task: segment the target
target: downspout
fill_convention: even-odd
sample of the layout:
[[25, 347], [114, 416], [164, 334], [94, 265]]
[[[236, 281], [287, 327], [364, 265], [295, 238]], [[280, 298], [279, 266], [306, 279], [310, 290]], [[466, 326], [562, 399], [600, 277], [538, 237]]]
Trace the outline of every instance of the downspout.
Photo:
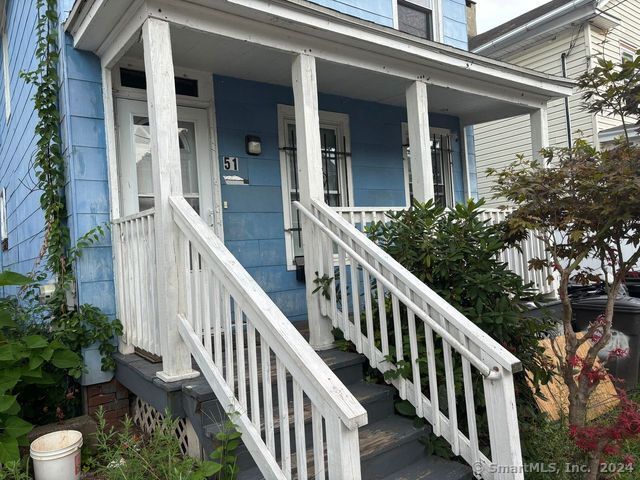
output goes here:
[[[565, 112], [565, 116], [567, 136], [568, 146], [570, 149], [573, 144], [572, 137], [571, 121], [570, 110], [569, 97], [565, 97], [564, 100]], [[561, 60], [562, 74], [563, 78], [567, 78], [567, 73], [566, 62], [567, 54], [562, 52], [561, 56]]]

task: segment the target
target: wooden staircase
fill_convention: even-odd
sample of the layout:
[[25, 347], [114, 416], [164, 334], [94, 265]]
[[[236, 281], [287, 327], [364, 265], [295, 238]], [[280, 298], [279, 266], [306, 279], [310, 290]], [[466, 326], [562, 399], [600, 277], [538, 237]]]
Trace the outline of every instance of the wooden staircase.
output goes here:
[[[438, 479], [459, 480], [472, 478], [470, 467], [462, 464], [427, 455], [419, 439], [431, 432], [429, 427], [416, 428], [412, 419], [400, 416], [395, 413], [394, 406], [395, 388], [385, 385], [367, 383], [364, 378], [364, 371], [366, 360], [363, 355], [332, 349], [318, 354], [363, 406], [368, 413], [368, 424], [359, 430], [362, 479], [372, 480], [411, 479]], [[200, 423], [207, 439], [203, 443], [206, 454], [210, 453], [215, 436], [221, 429], [220, 417], [221, 407], [213, 395], [204, 397], [205, 391], [200, 390], [199, 395], [202, 400], [192, 411], [200, 416], [195, 423]], [[255, 464], [247, 449], [242, 445], [238, 452], [239, 480], [255, 480], [264, 478]], [[310, 440], [312, 436], [310, 405], [305, 402], [305, 437]], [[276, 445], [280, 445], [281, 425], [275, 424]], [[294, 467], [293, 478], [297, 478], [295, 467], [295, 442], [292, 441], [292, 463]], [[294, 439], [293, 415], [290, 415], [289, 438]], [[313, 471], [313, 465], [308, 464], [308, 478], [319, 478]], [[311, 449], [311, 444], [307, 441], [307, 447]], [[310, 452], [306, 458], [313, 458]], [[290, 401], [291, 412], [293, 407]]]

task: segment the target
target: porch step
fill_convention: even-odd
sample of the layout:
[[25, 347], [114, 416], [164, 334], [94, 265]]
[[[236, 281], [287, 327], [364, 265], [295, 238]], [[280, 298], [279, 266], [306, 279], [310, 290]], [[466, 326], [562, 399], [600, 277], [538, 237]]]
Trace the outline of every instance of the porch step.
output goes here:
[[[362, 478], [366, 480], [389, 480], [394, 479], [415, 480], [424, 479], [465, 480], [473, 478], [469, 466], [427, 455], [422, 444], [418, 440], [430, 432], [429, 428], [415, 428], [413, 420], [395, 414], [394, 405], [395, 389], [385, 385], [371, 384], [364, 381], [364, 370], [366, 359], [358, 354], [333, 349], [327, 351], [317, 352], [320, 356], [354, 395], [367, 411], [369, 424], [359, 430], [360, 442]], [[264, 478], [243, 445], [238, 452], [239, 480], [258, 480]], [[220, 406], [211, 395], [205, 394], [206, 386], [202, 389], [192, 388], [190, 393], [183, 389], [184, 393], [194, 395], [198, 389], [202, 400], [199, 410], [202, 416], [219, 419]], [[312, 437], [310, 405], [305, 402], [305, 435], [310, 450]], [[214, 438], [219, 429], [219, 421], [215, 422], [203, 420], [202, 424], [207, 438]], [[275, 443], [279, 456], [281, 425], [275, 424]], [[314, 478], [311, 450], [306, 453], [310, 463], [307, 467], [309, 478]], [[290, 420], [289, 429], [293, 438], [293, 421], [291, 397], [289, 397]], [[293, 478], [297, 478], [295, 471], [295, 452], [292, 451]], [[203, 445], [211, 449], [211, 441], [205, 441]], [[277, 413], [277, 403], [273, 408]], [[277, 422], [278, 415], [273, 416]]]

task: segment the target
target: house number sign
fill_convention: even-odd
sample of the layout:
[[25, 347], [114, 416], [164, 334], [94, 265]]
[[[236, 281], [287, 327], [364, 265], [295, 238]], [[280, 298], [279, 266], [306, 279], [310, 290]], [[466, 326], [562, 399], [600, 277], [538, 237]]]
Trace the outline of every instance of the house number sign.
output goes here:
[[223, 158], [223, 162], [224, 170], [227, 171], [237, 171], [239, 168], [239, 162], [238, 157], [234, 157], [226, 156]]

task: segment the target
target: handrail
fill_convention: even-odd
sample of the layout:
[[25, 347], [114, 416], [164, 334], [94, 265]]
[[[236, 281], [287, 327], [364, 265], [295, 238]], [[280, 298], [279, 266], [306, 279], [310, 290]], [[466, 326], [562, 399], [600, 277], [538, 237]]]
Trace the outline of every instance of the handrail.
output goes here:
[[428, 300], [430, 306], [434, 308], [457, 328], [465, 333], [469, 337], [482, 344], [491, 357], [502, 367], [514, 373], [522, 370], [522, 365], [519, 359], [512, 354], [485, 332], [446, 301], [393, 258], [369, 239], [365, 234], [361, 232], [335, 212], [332, 208], [321, 202], [313, 201], [313, 206], [340, 228], [342, 232], [348, 235], [362, 247], [375, 256], [377, 260], [390, 272], [405, 283], [414, 291]]
[[256, 328], [262, 336], [266, 338], [270, 347], [278, 357], [286, 360], [285, 365], [289, 370], [298, 373], [298, 382], [305, 380], [304, 389], [311, 401], [326, 413], [336, 414], [348, 429], [353, 430], [367, 423], [367, 412], [347, 388], [340, 381], [270, 298], [187, 202], [183, 197], [172, 196], [169, 200], [173, 210], [175, 223], [197, 247], [201, 255], [205, 256], [216, 268], [216, 272], [224, 277], [225, 287], [231, 295], [244, 301], [243, 309], [251, 316]]
[[152, 208], [139, 212], [123, 217], [121, 217], [112, 221], [113, 224], [120, 224], [147, 217], [155, 215], [155, 210], [152, 206]]
[[342, 247], [346, 252], [379, 281], [404, 304], [408, 307], [420, 318], [430, 320], [430, 326], [434, 332], [442, 337], [462, 355], [466, 358], [486, 377], [493, 379], [499, 377], [501, 373], [489, 366], [464, 346], [450, 333], [434, 320], [420, 307], [410, 299], [361, 256], [350, 247], [329, 229], [308, 210], [298, 202], [294, 202], [294, 206], [306, 217], [311, 221], [336, 243]]

